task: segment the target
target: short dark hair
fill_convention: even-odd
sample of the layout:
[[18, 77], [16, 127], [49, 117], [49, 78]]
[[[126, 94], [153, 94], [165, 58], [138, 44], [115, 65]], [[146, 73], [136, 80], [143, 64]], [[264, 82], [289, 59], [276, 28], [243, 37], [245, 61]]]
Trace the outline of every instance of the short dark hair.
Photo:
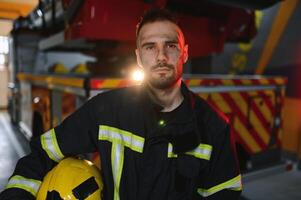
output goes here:
[[158, 21], [169, 21], [177, 25], [178, 25], [178, 22], [175, 16], [169, 11], [165, 9], [156, 8], [152, 8], [152, 9], [147, 10], [141, 18], [139, 22], [136, 27], [136, 36], [138, 36], [141, 29], [145, 24]]

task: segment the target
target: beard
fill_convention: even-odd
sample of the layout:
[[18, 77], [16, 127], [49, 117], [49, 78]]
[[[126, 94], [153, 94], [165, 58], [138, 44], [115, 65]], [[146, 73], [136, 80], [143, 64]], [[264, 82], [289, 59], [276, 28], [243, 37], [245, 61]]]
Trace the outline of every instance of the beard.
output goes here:
[[148, 83], [153, 87], [157, 89], [167, 89], [173, 86], [181, 77], [181, 73], [177, 73], [176, 68], [176, 67], [170, 64], [163, 63], [159, 63], [159, 64], [152, 67], [151, 70], [152, 71], [156, 70], [160, 68], [165, 68], [169, 69], [171, 73], [161, 74], [160, 74], [157, 76], [152, 76], [148, 77]]

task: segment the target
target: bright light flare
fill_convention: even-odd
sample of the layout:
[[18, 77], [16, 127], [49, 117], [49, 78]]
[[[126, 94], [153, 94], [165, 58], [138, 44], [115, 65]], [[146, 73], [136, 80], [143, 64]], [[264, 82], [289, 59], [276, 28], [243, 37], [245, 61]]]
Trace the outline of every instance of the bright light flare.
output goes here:
[[8, 37], [0, 36], [0, 53], [3, 54], [8, 54], [9, 50], [9, 42]]
[[2, 54], [0, 54], [0, 65], [4, 65], [5, 63], [5, 56]]
[[43, 14], [41, 10], [39, 8], [37, 11], [38, 16], [41, 17], [42, 17]]
[[34, 103], [39, 103], [40, 99], [39, 97], [35, 97], [33, 100]]
[[144, 77], [144, 72], [142, 71], [143, 70], [137, 69], [133, 71], [131, 76], [134, 81], [138, 81], [139, 82], [143, 81]]

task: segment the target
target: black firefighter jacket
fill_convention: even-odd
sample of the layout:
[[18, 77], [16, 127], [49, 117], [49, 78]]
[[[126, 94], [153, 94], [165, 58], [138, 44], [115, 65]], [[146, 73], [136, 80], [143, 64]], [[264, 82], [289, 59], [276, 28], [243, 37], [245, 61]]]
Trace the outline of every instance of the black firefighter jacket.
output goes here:
[[17, 200], [34, 199], [44, 176], [54, 167], [56, 163], [65, 157], [98, 151], [101, 158], [101, 165], [104, 187], [102, 195], [104, 200], [184, 200], [199, 199], [230, 200], [238, 199], [242, 188], [240, 175], [235, 154], [234, 144], [227, 119], [202, 99], [187, 89], [183, 82], [181, 88], [184, 99], [183, 103], [174, 111], [165, 115], [160, 112], [161, 107], [153, 103], [149, 97], [145, 86], [138, 86], [114, 90], [102, 93], [92, 98], [55, 128], [50, 130], [31, 142], [31, 153], [18, 161], [14, 173], [10, 178], [6, 188], [0, 195], [0, 200]]

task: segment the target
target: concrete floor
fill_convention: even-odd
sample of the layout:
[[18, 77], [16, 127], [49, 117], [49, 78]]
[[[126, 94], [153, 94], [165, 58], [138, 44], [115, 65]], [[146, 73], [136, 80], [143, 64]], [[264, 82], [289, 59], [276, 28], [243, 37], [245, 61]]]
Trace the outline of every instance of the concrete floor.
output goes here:
[[7, 180], [12, 173], [16, 163], [18, 159], [22, 157], [29, 152], [29, 146], [27, 141], [24, 136], [13, 127], [10, 122], [9, 116], [6, 111], [0, 111], [0, 191], [2, 191], [5, 186], [7, 182]]
[[[241, 200], [301, 200], [301, 171], [293, 170], [289, 172], [279, 172], [275, 174], [267, 176], [260, 176], [255, 179], [250, 179], [244, 183], [243, 197], [241, 197]], [[10, 122], [8, 114], [4, 111], [0, 111], [0, 191], [3, 190], [7, 182], [7, 180], [12, 173], [15, 165], [18, 159], [23, 156], [29, 152], [29, 147], [28, 142], [25, 137], [12, 126]]]
[[301, 172], [295, 169], [288, 172], [283, 172], [278, 174], [272, 175], [259, 179], [248, 182], [244, 184], [243, 197], [247, 200], [301, 200]]

